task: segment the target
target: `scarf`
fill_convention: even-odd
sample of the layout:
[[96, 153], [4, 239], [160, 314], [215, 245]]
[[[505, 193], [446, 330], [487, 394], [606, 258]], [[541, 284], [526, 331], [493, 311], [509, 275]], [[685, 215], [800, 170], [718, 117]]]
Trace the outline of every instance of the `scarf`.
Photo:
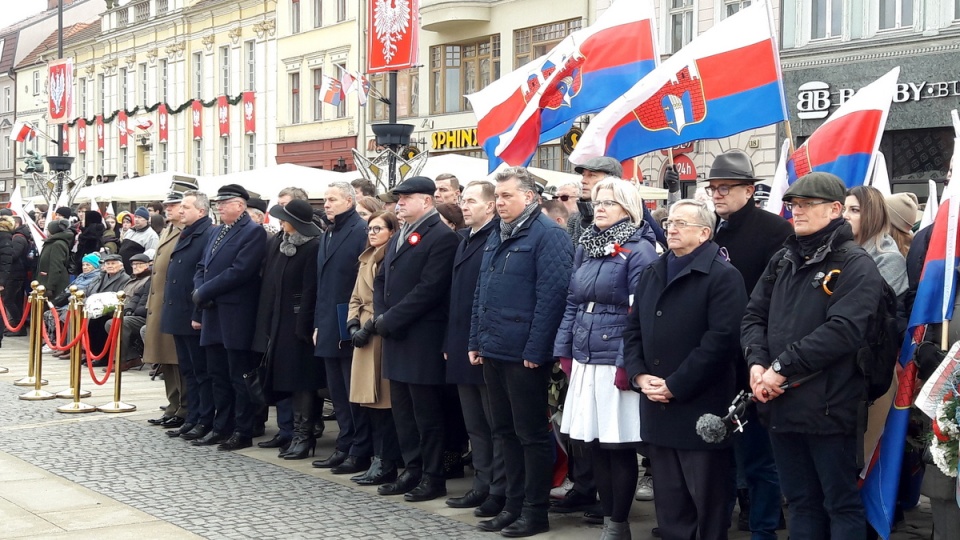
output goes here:
[[281, 242], [279, 249], [282, 254], [288, 257], [294, 256], [297, 252], [297, 247], [307, 243], [314, 238], [302, 234], [298, 232], [292, 234], [284, 233]]
[[803, 236], [797, 236], [801, 256], [808, 259], [816, 254], [830, 239], [833, 233], [839, 228], [847, 222], [841, 216], [829, 222], [823, 229], [809, 235]]
[[500, 220], [500, 231], [501, 241], [505, 241], [514, 235], [519, 227], [521, 225], [526, 222], [529, 217], [539, 208], [539, 204], [537, 202], [533, 202], [525, 207], [521, 214], [513, 221], [509, 223], [504, 220]]
[[615, 244], [622, 246], [637, 232], [638, 227], [631, 222], [628, 217], [601, 231], [595, 224], [584, 231], [579, 240], [579, 244], [583, 246], [585, 254], [592, 258], [601, 258], [606, 256], [610, 256], [610, 252], [606, 247]]

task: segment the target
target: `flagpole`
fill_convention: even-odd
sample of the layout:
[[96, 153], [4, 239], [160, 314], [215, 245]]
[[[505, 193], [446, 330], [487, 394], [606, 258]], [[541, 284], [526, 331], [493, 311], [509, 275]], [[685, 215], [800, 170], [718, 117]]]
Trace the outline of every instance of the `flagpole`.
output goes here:
[[793, 135], [789, 118], [784, 121], [784, 128], [787, 140], [789, 141], [789, 155], [793, 154], [795, 150], [794, 141]]

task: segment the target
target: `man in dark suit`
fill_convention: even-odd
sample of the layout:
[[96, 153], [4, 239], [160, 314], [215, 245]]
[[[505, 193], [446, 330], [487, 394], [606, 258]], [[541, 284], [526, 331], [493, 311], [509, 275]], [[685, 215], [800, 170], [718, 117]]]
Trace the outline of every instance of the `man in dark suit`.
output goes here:
[[363, 406], [349, 402], [349, 393], [353, 350], [349, 333], [360, 330], [359, 320], [346, 321], [347, 308], [358, 273], [358, 257], [367, 245], [366, 223], [355, 210], [355, 191], [348, 182], [332, 182], [325, 192], [324, 212], [331, 224], [321, 237], [317, 259], [317, 298], [314, 318], [315, 334], [315, 356], [323, 360], [330, 397], [333, 403], [339, 430], [334, 453], [326, 459], [315, 461], [313, 467], [330, 469], [335, 474], [353, 474], [368, 470], [372, 453], [371, 427]]
[[191, 441], [205, 436], [213, 429], [221, 433], [229, 432], [233, 423], [232, 410], [215, 411], [211, 379], [208, 372], [206, 356], [200, 342], [201, 311], [192, 300], [193, 278], [212, 230], [212, 223], [209, 218], [209, 200], [206, 194], [191, 189], [183, 194], [177, 218], [182, 228], [169, 259], [163, 296], [164, 304], [160, 312], [160, 329], [162, 333], [172, 335], [186, 399], [190, 406], [187, 421], [180, 429], [169, 435]]
[[405, 500], [412, 502], [431, 500], [446, 495], [442, 459], [444, 442], [443, 407], [444, 362], [441, 349], [446, 325], [453, 261], [459, 237], [442, 223], [434, 205], [435, 183], [427, 177], [412, 177], [392, 190], [398, 196], [397, 213], [404, 221], [403, 227], [391, 239], [374, 286], [375, 331], [383, 338], [382, 352], [383, 376], [390, 380], [391, 403], [399, 440], [406, 468], [396, 481], [379, 486], [378, 492], [383, 495], [404, 494]]
[[215, 199], [222, 224], [214, 229], [206, 246], [194, 277], [193, 302], [202, 309], [201, 326], [201, 346], [205, 347], [208, 369], [213, 381], [214, 402], [217, 410], [226, 410], [233, 406], [235, 426], [232, 435], [224, 432], [212, 431], [196, 442], [200, 445], [219, 444], [218, 449], [227, 451], [251, 447], [252, 440], [254, 408], [243, 375], [255, 369], [257, 363], [252, 361], [250, 348], [254, 330], [260, 283], [260, 270], [266, 247], [265, 231], [253, 221], [246, 212], [246, 202], [250, 195], [241, 185], [229, 184], [220, 188]]
[[478, 507], [473, 513], [478, 517], [494, 517], [503, 509], [505, 498], [505, 477], [502, 450], [493, 440], [488, 419], [489, 413], [489, 400], [481, 366], [471, 365], [467, 354], [473, 302], [487, 237], [500, 226], [496, 218], [494, 185], [489, 181], [472, 181], [464, 190], [461, 205], [464, 221], [469, 228], [458, 231], [463, 238], [455, 254], [450, 301], [450, 313], [444, 352], [446, 360], [446, 382], [457, 385], [464, 423], [469, 436], [475, 473], [472, 489], [463, 496], [449, 499], [445, 503], [452, 508]]

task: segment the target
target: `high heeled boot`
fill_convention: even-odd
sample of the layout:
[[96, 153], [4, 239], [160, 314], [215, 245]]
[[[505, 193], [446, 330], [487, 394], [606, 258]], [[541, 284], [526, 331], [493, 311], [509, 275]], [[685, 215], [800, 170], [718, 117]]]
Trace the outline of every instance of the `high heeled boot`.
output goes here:
[[311, 454], [315, 454], [316, 440], [314, 433], [314, 392], [294, 392], [292, 399], [294, 414], [294, 437], [286, 453], [280, 456], [286, 460], [295, 460], [304, 459]]

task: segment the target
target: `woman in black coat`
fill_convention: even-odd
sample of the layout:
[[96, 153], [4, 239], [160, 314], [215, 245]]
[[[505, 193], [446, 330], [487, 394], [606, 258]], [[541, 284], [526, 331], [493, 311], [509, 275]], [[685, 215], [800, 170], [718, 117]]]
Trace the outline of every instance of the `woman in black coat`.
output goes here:
[[70, 272], [74, 275], [78, 275], [81, 271], [83, 256], [89, 253], [99, 253], [102, 246], [102, 238], [106, 230], [100, 213], [95, 211], [86, 211], [84, 218], [84, 224], [81, 231], [77, 237], [76, 251], [73, 255], [73, 265]]
[[293, 437], [285, 452], [279, 455], [285, 459], [304, 459], [316, 447], [314, 404], [317, 390], [323, 386], [324, 365], [314, 357], [313, 330], [313, 319], [316, 290], [317, 256], [321, 231], [312, 221], [312, 209], [307, 201], [293, 200], [286, 207], [278, 206], [271, 208], [270, 215], [282, 221], [283, 233], [279, 243], [271, 242], [277, 248], [267, 253], [262, 276], [262, 286], [258, 311], [263, 316], [259, 317], [255, 335], [267, 337], [264, 347], [255, 347], [264, 349], [266, 385], [277, 397], [292, 397], [294, 420]]

